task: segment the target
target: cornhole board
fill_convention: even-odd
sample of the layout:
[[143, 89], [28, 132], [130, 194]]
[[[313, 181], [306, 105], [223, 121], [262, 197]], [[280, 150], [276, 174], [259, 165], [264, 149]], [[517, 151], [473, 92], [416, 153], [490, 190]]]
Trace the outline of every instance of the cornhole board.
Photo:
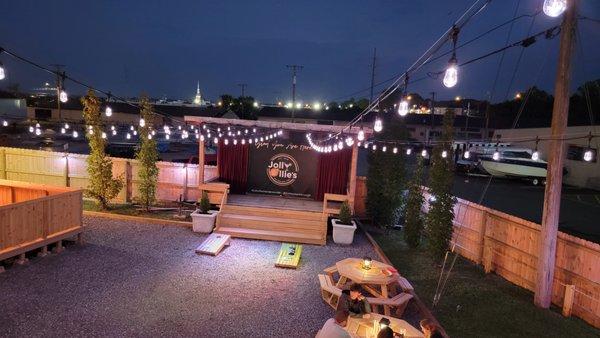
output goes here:
[[275, 265], [277, 267], [287, 268], [291, 268], [295, 269], [299, 264], [301, 256], [302, 250], [302, 245], [294, 243], [282, 243]]
[[199, 254], [204, 254], [216, 256], [225, 246], [230, 244], [230, 235], [218, 233], [211, 233], [205, 240], [201, 245], [196, 248], [195, 252]]

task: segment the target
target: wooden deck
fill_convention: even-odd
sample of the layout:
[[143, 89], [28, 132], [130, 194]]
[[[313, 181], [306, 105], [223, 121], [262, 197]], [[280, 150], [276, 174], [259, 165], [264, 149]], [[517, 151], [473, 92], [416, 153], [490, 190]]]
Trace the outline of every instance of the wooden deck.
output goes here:
[[218, 217], [216, 231], [236, 237], [269, 240], [287, 242], [324, 245], [326, 241], [327, 221], [327, 216], [323, 214], [321, 202], [302, 199], [295, 199], [271, 196], [251, 195], [229, 195], [226, 203], [222, 207]]

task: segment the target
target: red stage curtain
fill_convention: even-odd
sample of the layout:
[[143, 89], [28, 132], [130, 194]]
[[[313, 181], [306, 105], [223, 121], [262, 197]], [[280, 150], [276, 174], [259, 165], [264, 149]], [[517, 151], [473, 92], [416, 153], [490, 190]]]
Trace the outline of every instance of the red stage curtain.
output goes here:
[[317, 184], [315, 196], [315, 200], [323, 200], [325, 193], [343, 194], [347, 194], [347, 186], [352, 156], [352, 148], [346, 148], [340, 151], [329, 153], [319, 153], [317, 176]]
[[242, 145], [238, 143], [237, 145], [230, 144], [228, 145], [224, 145], [222, 139], [218, 145], [217, 158], [217, 162], [220, 181], [230, 184], [230, 192], [237, 194], [244, 194], [247, 189], [248, 165], [248, 145]]

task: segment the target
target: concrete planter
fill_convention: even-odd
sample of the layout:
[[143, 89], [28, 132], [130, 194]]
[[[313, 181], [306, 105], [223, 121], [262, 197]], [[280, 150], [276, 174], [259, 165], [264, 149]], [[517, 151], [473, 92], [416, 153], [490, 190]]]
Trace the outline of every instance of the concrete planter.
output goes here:
[[207, 214], [203, 214], [196, 210], [191, 214], [192, 220], [193, 231], [201, 233], [209, 233], [213, 230], [218, 212], [219, 211], [211, 211]]
[[354, 233], [356, 229], [356, 224], [353, 220], [351, 225], [340, 224], [340, 219], [332, 219], [333, 235], [333, 239], [335, 243], [340, 244], [352, 244], [353, 240]]

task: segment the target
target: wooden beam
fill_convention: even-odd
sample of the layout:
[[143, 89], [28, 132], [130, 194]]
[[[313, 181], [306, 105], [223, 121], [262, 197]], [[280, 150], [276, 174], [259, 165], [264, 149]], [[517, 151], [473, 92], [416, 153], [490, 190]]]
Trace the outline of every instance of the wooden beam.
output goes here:
[[355, 141], [352, 148], [352, 155], [349, 176], [348, 189], [349, 203], [351, 207], [353, 215], [354, 213], [354, 206], [356, 190], [357, 171], [358, 151], [358, 147]]
[[569, 2], [561, 27], [559, 58], [555, 83], [553, 111], [551, 127], [551, 139], [549, 145], [549, 156], [547, 168], [547, 177], [545, 191], [537, 268], [537, 274], [534, 299], [535, 305], [542, 308], [549, 308], [552, 298], [552, 288], [554, 277], [557, 238], [562, 186], [563, 166], [565, 152], [563, 140], [567, 124], [569, 103], [569, 90], [571, 75], [571, 60], [574, 48], [577, 19], [577, 10], [578, 0]]
[[203, 184], [204, 182], [205, 164], [205, 142], [203, 141], [199, 141], [198, 156], [198, 162], [199, 160], [198, 167], [198, 184]]

